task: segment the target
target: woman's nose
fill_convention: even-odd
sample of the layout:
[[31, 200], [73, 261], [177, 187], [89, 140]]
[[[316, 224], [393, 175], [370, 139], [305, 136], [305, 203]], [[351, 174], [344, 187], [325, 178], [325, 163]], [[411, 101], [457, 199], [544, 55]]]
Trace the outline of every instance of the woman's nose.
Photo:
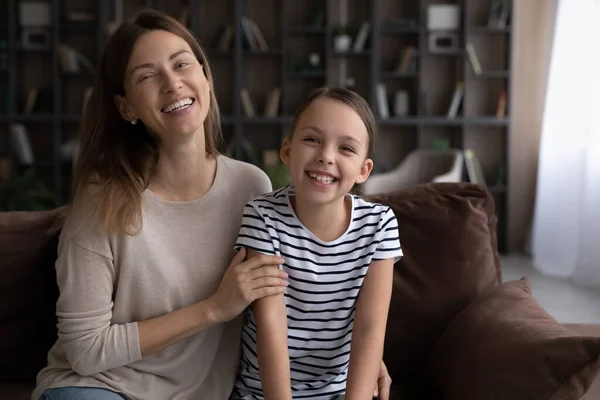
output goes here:
[[164, 93], [166, 93], [173, 92], [178, 90], [182, 87], [182, 83], [180, 78], [177, 74], [173, 73], [168, 73], [166, 74], [165, 75], [163, 85], [163, 89]]

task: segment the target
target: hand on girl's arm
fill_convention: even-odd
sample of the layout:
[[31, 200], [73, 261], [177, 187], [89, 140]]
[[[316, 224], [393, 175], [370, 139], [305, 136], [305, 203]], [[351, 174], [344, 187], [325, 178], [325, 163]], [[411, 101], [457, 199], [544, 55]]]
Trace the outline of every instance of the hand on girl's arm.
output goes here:
[[364, 400], [373, 398], [373, 389], [377, 382], [380, 371], [388, 312], [392, 289], [393, 269], [393, 259], [372, 261], [362, 285], [357, 302], [352, 336], [350, 360], [345, 400]]
[[[287, 338], [287, 318], [285, 302], [283, 292], [276, 295], [262, 298], [255, 301], [252, 306], [257, 326], [257, 333], [256, 340], [259, 368], [264, 398], [268, 400], [292, 400], [291, 388], [290, 365]], [[256, 257], [258, 253], [248, 250], [248, 258]]]
[[158, 351], [213, 325], [225, 322], [239, 315], [254, 299], [274, 293], [283, 293], [285, 274], [276, 267], [283, 262], [280, 258], [272, 256], [261, 256], [243, 263], [245, 252], [241, 251], [233, 260], [215, 295], [206, 300], [148, 320], [118, 324], [111, 323], [113, 304], [112, 300], [115, 275], [112, 258], [86, 249], [70, 241], [65, 244], [56, 262], [57, 281], [60, 291], [57, 307], [59, 341], [73, 370], [84, 377], [129, 364]]

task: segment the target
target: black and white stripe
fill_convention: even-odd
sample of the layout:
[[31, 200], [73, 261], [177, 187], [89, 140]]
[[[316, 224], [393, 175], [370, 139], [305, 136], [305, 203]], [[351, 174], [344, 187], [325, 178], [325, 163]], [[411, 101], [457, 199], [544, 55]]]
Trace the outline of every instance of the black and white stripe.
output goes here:
[[[288, 342], [293, 397], [300, 399], [328, 399], [345, 391], [356, 300], [363, 280], [372, 261], [391, 258], [398, 259], [402, 254], [398, 236], [398, 227], [396, 219], [389, 207], [380, 204], [368, 203], [356, 196], [352, 196], [352, 220], [347, 232], [335, 241], [323, 242], [306, 229], [297, 218], [291, 206], [289, 196], [293, 194], [293, 188], [289, 186], [278, 191], [264, 195], [252, 201], [245, 207], [243, 221], [236, 247], [245, 247], [261, 253], [279, 255], [286, 260], [282, 267], [289, 275], [289, 285], [286, 289], [285, 300], [287, 310]], [[241, 399], [263, 399], [256, 350], [256, 325], [254, 316], [251, 310], [242, 331], [242, 359], [233, 397]]]

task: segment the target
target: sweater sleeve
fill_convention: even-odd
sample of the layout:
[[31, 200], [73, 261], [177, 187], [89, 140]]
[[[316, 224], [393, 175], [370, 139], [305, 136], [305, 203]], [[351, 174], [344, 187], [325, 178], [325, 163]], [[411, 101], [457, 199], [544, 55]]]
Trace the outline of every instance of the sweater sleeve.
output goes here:
[[113, 292], [115, 285], [115, 270], [112, 258], [92, 248], [85, 248], [74, 240], [67, 240], [60, 249], [56, 265], [57, 280], [60, 291], [60, 295], [57, 304], [58, 330], [59, 341], [73, 370], [80, 375], [87, 376], [102, 372], [134, 362], [141, 359], [137, 323], [112, 324]]

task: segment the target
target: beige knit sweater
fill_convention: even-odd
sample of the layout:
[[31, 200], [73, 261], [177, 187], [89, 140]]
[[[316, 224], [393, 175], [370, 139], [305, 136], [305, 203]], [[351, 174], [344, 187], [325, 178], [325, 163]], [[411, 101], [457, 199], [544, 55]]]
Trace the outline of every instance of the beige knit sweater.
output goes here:
[[144, 193], [143, 228], [137, 236], [118, 235], [108, 236], [95, 229], [87, 210], [72, 210], [61, 235], [56, 269], [60, 295], [57, 305], [59, 339], [48, 354], [48, 366], [39, 373], [32, 399], [37, 400], [45, 388], [67, 386], [89, 386], [106, 388], [120, 392], [136, 400], [199, 399], [224, 400], [228, 398], [234, 384], [239, 358], [241, 318], [208, 329], [145, 358], [141, 358], [137, 322], [161, 315], [210, 297], [216, 290], [233, 255], [233, 247], [238, 233], [244, 206], [248, 200], [272, 189], [268, 178], [259, 168], [219, 155], [214, 185], [201, 199], [188, 202], [169, 202], [148, 191]]

